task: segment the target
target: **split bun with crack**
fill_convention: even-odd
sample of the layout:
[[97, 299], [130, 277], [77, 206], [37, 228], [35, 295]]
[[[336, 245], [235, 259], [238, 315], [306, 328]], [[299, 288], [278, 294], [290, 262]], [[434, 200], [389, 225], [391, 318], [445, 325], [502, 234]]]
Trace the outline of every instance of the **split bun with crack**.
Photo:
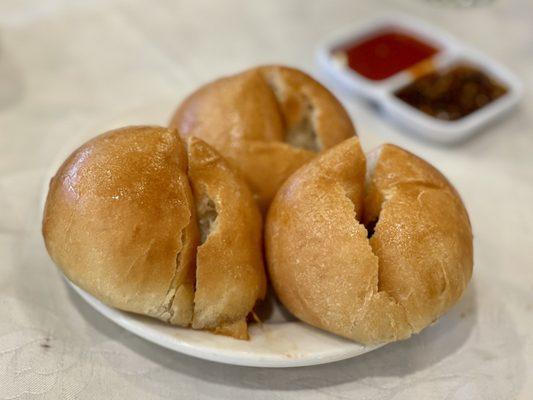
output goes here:
[[258, 299], [264, 298], [266, 286], [262, 257], [262, 225], [260, 213], [248, 187], [228, 163], [211, 147], [199, 139], [189, 138], [184, 144], [175, 130], [152, 126], [139, 126], [118, 129], [96, 137], [79, 148], [65, 161], [51, 181], [43, 218], [43, 234], [49, 255], [72, 282], [108, 305], [127, 311], [150, 316], [176, 325], [211, 330], [240, 338], [247, 338], [247, 317]]
[[296, 69], [279, 66], [260, 66], [229, 77], [225, 77], [205, 85], [192, 94], [178, 107], [169, 126], [176, 128], [184, 137], [195, 136], [205, 141], [221, 153], [245, 178], [262, 209], [266, 210], [275, 193], [286, 178], [321, 151], [329, 148], [355, 135], [355, 129], [346, 111], [337, 99], [322, 85], [306, 74]]
[[364, 344], [383, 343], [406, 338], [420, 331], [436, 320], [458, 301], [471, 278], [473, 259], [472, 234], [468, 215], [457, 192], [441, 173], [425, 161], [398, 147], [387, 144], [372, 152], [368, 170], [365, 156], [360, 147], [358, 139], [354, 137], [345, 141], [312, 160], [287, 179], [272, 202], [267, 218], [265, 231], [266, 251], [270, 279], [277, 296], [290, 312], [309, 324]]

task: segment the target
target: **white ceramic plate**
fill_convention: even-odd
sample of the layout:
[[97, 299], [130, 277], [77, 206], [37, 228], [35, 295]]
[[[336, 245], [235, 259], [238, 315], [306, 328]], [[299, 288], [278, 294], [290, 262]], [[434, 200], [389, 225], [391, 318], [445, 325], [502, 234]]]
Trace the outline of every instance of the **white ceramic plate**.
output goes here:
[[[250, 324], [250, 341], [238, 340], [206, 332], [172, 326], [154, 319], [118, 310], [104, 304], [67, 280], [77, 293], [98, 312], [125, 329], [149, 341], [174, 351], [212, 361], [236, 365], [260, 367], [292, 367], [322, 364], [358, 356], [381, 346], [370, 347], [361, 345], [319, 330], [301, 322], [294, 320], [270, 298], [271, 312], [263, 324]], [[160, 105], [155, 107], [151, 106], [127, 114], [107, 123], [99, 125], [95, 129], [75, 137], [60, 152], [48, 175], [50, 179], [70, 153], [84, 142], [95, 136], [108, 130], [131, 124], [148, 123], [158, 123], [159, 118], [152, 118], [166, 106]], [[42, 204], [43, 208], [48, 189], [48, 179], [43, 186]]]
[[268, 320], [261, 324], [250, 324], [250, 341], [244, 341], [206, 332], [172, 326], [154, 319], [125, 312], [107, 306], [86, 292], [69, 282], [78, 294], [97, 311], [125, 329], [149, 341], [169, 349], [195, 357], [217, 362], [236, 365], [259, 367], [293, 367], [314, 365], [332, 362], [357, 356], [378, 348], [380, 346], [363, 346], [321, 331], [299, 321], [278, 321]]

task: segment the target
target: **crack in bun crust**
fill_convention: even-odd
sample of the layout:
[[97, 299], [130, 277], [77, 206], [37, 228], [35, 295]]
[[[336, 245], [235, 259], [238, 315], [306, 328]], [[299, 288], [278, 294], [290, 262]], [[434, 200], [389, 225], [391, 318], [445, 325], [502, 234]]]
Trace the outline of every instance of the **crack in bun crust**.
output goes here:
[[[459, 300], [472, 275], [473, 256], [471, 227], [467, 213], [457, 192], [442, 174], [425, 161], [396, 146], [384, 144], [375, 154], [371, 169], [367, 175], [365, 157], [356, 138], [351, 138], [330, 149], [295, 172], [282, 186], [273, 201], [267, 217], [265, 233], [267, 263], [272, 284], [279, 299], [295, 316], [312, 325], [364, 344], [382, 343], [406, 338], [420, 331], [437, 319]], [[365, 224], [376, 222], [370, 239]]]
[[187, 140], [187, 146], [189, 165], [189, 177], [195, 198], [199, 200], [198, 208], [203, 209], [201, 199], [210, 198], [216, 211], [216, 219], [202, 244], [197, 249], [196, 291], [194, 301], [194, 315], [192, 323], [193, 328], [204, 329], [215, 329], [220, 327], [219, 332], [239, 332], [257, 300], [265, 297], [266, 283], [262, 255], [262, 219], [251, 193], [242, 180], [240, 180], [233, 169], [217, 152], [200, 139], [192, 137]]
[[298, 70], [280, 66], [262, 66], [206, 84], [188, 97], [179, 107], [172, 118], [170, 126], [176, 128], [184, 137], [193, 136], [200, 138], [215, 148], [244, 176], [261, 208], [265, 210], [283, 181], [297, 169], [315, 156], [317, 152], [329, 148], [354, 135], [355, 130], [349, 117], [341, 104], [326, 88], [309, 76]]

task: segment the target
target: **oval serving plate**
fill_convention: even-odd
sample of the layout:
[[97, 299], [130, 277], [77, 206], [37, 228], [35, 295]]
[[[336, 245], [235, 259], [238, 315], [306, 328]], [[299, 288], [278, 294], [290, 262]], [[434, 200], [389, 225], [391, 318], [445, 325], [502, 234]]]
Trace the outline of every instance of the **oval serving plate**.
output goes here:
[[333, 362], [361, 355], [375, 349], [380, 346], [363, 346], [319, 330], [299, 321], [286, 321], [274, 322], [267, 320], [261, 324], [250, 324], [250, 340], [246, 341], [231, 338], [204, 331], [182, 328], [166, 324], [151, 318], [125, 312], [109, 307], [67, 280], [77, 293], [90, 305], [100, 313], [118, 325], [136, 335], [166, 348], [195, 357], [217, 362], [236, 365], [258, 367], [293, 367], [315, 365]]
[[[364, 346], [317, 329], [299, 321], [294, 320], [271, 299], [269, 316], [260, 324], [254, 323], [250, 324], [250, 341], [243, 341], [207, 332], [173, 326], [151, 318], [122, 311], [106, 305], [65, 278], [71, 287], [91, 306], [101, 314], [128, 331], [151, 342], [174, 351], [210, 361], [236, 365], [258, 367], [293, 367], [323, 364], [350, 358], [369, 352], [381, 346]], [[69, 154], [87, 140], [103, 132], [123, 126], [137, 124], [141, 121], [156, 123], [161, 119], [153, 117], [161, 114], [161, 110], [173, 110], [166, 104], [159, 104], [134, 111], [107, 123], [100, 124], [89, 132], [75, 137], [60, 151], [47, 176], [51, 178]], [[43, 186], [42, 207], [43, 211], [48, 188], [48, 179]]]

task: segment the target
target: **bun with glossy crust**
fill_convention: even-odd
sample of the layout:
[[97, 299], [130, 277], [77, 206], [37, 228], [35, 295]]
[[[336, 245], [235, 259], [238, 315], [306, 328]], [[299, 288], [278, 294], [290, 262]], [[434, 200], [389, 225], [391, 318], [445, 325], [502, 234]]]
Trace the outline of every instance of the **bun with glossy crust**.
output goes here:
[[[43, 235], [50, 256], [72, 282], [110, 306], [160, 319], [176, 325], [210, 329], [242, 338], [247, 337], [246, 317], [258, 299], [264, 297], [265, 281], [261, 250], [261, 217], [247, 186], [215, 151], [198, 139], [190, 139], [187, 150], [175, 131], [153, 126], [123, 128], [100, 135], [80, 147], [65, 161], [51, 181], [43, 218]], [[209, 217], [212, 223], [206, 226], [202, 206], [205, 202], [213, 204]], [[227, 293], [223, 299], [210, 296], [205, 292], [218, 293], [222, 286]], [[205, 259], [207, 253], [222, 262], [216, 263]], [[228, 237], [247, 238], [241, 241], [229, 241]]]
[[384, 145], [372, 154], [372, 167], [366, 172], [366, 161], [357, 138], [351, 138], [329, 150], [295, 172], [283, 185], [273, 201], [267, 217], [265, 234], [267, 259], [271, 282], [280, 300], [295, 316], [312, 325], [364, 344], [382, 343], [406, 338], [420, 331], [437, 319], [458, 301], [471, 277], [473, 258], [471, 227], [467, 213], [457, 192], [441, 173], [425, 161], [396, 146]]
[[312, 78], [299, 70], [280, 66], [264, 66], [248, 70], [236, 75], [226, 77], [205, 85], [191, 95], [179, 106], [170, 124], [184, 136], [196, 136], [210, 144], [232, 163], [245, 177], [261, 207], [265, 210], [279, 187], [289, 175], [320, 152], [354, 135], [355, 131], [352, 122], [341, 104], [328, 90]]

